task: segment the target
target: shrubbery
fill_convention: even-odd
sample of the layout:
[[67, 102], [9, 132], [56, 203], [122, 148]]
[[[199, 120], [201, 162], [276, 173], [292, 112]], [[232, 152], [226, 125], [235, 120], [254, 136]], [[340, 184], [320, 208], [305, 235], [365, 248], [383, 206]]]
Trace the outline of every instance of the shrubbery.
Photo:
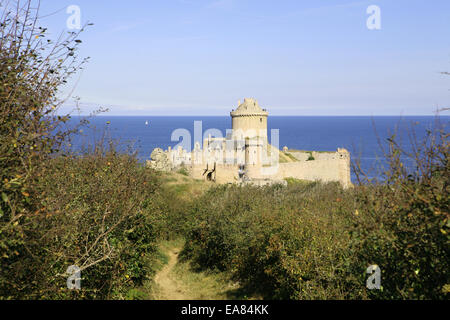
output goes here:
[[350, 238], [348, 230], [352, 218], [350, 212], [354, 212], [354, 202], [350, 192], [346, 192], [335, 184], [324, 185], [316, 183], [305, 184], [301, 183], [287, 186], [257, 187], [219, 187], [212, 190], [196, 202], [192, 212], [196, 220], [189, 233], [184, 256], [193, 258], [200, 268], [208, 267], [231, 272], [247, 291], [273, 299], [298, 299], [353, 298], [363, 296], [363, 286], [358, 286], [357, 275], [350, 273], [351, 253], [348, 249]]
[[[39, 264], [32, 264], [48, 253], [39, 241], [45, 234], [39, 231], [42, 214], [45, 210], [38, 191], [39, 180], [44, 174], [42, 164], [58, 151], [61, 144], [70, 132], [60, 130], [61, 126], [69, 117], [55, 115], [55, 111], [60, 104], [57, 96], [58, 90], [77, 69], [80, 65], [75, 54], [78, 42], [77, 33], [72, 33], [60, 42], [54, 43], [46, 39], [46, 30], [38, 25], [38, 14], [32, 1], [18, 2], [9, 2], [1, 1], [2, 13], [0, 24], [1, 39], [0, 44], [0, 211], [0, 297], [26, 297], [31, 293], [30, 288], [38, 286]], [[37, 238], [37, 242], [29, 241]]]
[[[37, 189], [42, 206], [37, 212], [33, 212], [20, 223], [19, 233], [15, 237], [21, 240], [15, 248], [18, 254], [2, 260], [2, 275], [12, 280], [1, 281], [0, 290], [2, 297], [51, 298], [64, 298], [76, 296], [80, 298], [106, 298], [123, 297], [127, 290], [141, 284], [153, 271], [148, 269], [148, 259], [156, 249], [156, 238], [155, 221], [161, 213], [155, 196], [158, 183], [154, 173], [138, 165], [136, 160], [128, 156], [109, 153], [88, 155], [79, 158], [71, 157], [61, 157], [45, 163], [45, 175], [40, 178]], [[66, 289], [66, 268], [71, 265], [77, 265], [82, 271], [82, 290], [76, 294]], [[9, 235], [8, 239], [14, 239], [13, 235]]]
[[[369, 298], [392, 299], [444, 299], [448, 297], [450, 252], [449, 248], [449, 153], [448, 136], [442, 128], [429, 133], [427, 140], [413, 145], [414, 154], [407, 154], [415, 160], [416, 168], [407, 168], [400, 157], [406, 153], [392, 138], [386, 155], [389, 165], [385, 173], [385, 180], [379, 184], [367, 181], [350, 190], [343, 190], [337, 184], [297, 183], [291, 180], [288, 187], [277, 186], [261, 188], [253, 187], [217, 187], [198, 200], [192, 210], [193, 222], [189, 231], [184, 256], [193, 258], [199, 268], [208, 268], [228, 271], [249, 290], [273, 299], [362, 299]], [[382, 290], [371, 290], [366, 289], [367, 266], [378, 264], [382, 271]]]
[[[82, 65], [77, 57], [78, 33], [71, 33], [56, 43], [46, 37], [46, 28], [40, 28], [36, 3], [31, 0], [20, 2], [0, 2], [2, 6], [0, 55], [0, 299], [98, 298], [124, 298], [129, 288], [139, 285], [153, 274], [147, 259], [152, 260], [156, 238], [167, 232], [167, 209], [158, 190], [159, 183], [155, 173], [145, 168], [132, 156], [116, 154], [111, 148], [107, 153], [100, 147], [88, 154], [76, 157], [62, 151], [63, 142], [78, 128], [65, 129], [64, 123], [70, 118], [56, 113], [63, 101], [58, 98], [61, 87]], [[82, 268], [82, 291], [67, 291], [67, 268], [70, 264]]]
[[[370, 297], [388, 299], [440, 299], [449, 297], [450, 272], [449, 213], [450, 195], [449, 144], [445, 124], [437, 124], [433, 130], [428, 131], [423, 141], [413, 141], [409, 152], [397, 143], [395, 138], [389, 139], [389, 148], [385, 153], [389, 166], [384, 173], [384, 182], [374, 185], [364, 184], [358, 187], [356, 196], [360, 209], [360, 214], [355, 219], [352, 235], [352, 249], [357, 255], [358, 261], [380, 265], [382, 272], [382, 282], [383, 290], [370, 292]], [[413, 160], [414, 166], [408, 167], [403, 157]]]

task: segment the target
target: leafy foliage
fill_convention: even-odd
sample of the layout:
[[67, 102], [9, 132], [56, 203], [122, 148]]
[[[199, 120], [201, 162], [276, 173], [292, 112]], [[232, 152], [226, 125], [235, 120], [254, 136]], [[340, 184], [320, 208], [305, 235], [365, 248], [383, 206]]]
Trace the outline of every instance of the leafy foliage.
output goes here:
[[[426, 132], [426, 138], [422, 141], [415, 141], [414, 131], [411, 129], [411, 151], [407, 151], [398, 144], [395, 137], [389, 138], [389, 146], [385, 154], [389, 166], [384, 173], [383, 183], [374, 185], [362, 184], [358, 189], [357, 198], [361, 207], [360, 214], [356, 219], [353, 234], [353, 248], [359, 260], [380, 265], [383, 273], [382, 291], [371, 292], [370, 297], [388, 299], [436, 299], [448, 297], [445, 287], [449, 285], [450, 250], [449, 241], [449, 205], [450, 201], [449, 144], [444, 124], [437, 122], [435, 128]], [[406, 166], [404, 158], [413, 160], [414, 167]]]
[[70, 33], [66, 38], [54, 43], [50, 39], [46, 39], [46, 29], [39, 26], [36, 3], [31, 1], [15, 2], [1, 1], [2, 13], [0, 24], [0, 190], [1, 197], [0, 202], [0, 285], [2, 289], [2, 296], [14, 296], [26, 291], [25, 287], [32, 284], [25, 284], [15, 281], [13, 267], [20, 264], [24, 255], [34, 259], [36, 254], [32, 251], [34, 244], [27, 243], [29, 236], [38, 238], [37, 231], [40, 217], [45, 208], [41, 202], [37, 187], [39, 179], [46, 174], [41, 164], [57, 152], [62, 143], [71, 131], [62, 129], [62, 125], [68, 120], [68, 116], [59, 116], [55, 113], [62, 101], [58, 100], [58, 90], [67, 80], [85, 61], [78, 62], [76, 39], [79, 33]]
[[358, 286], [354, 281], [358, 278], [349, 273], [349, 257], [348, 246], [350, 238], [347, 229], [352, 219], [349, 208], [354, 208], [351, 193], [346, 192], [336, 184], [291, 184], [287, 187], [280, 186], [264, 187], [246, 187], [226, 186], [213, 189], [195, 203], [192, 214], [196, 221], [189, 233], [184, 255], [195, 260], [199, 268], [210, 268], [232, 272], [249, 292], [261, 294], [264, 298], [277, 299], [298, 299], [351, 298], [357, 296]]
[[[79, 33], [69, 32], [66, 38], [61, 37], [57, 42], [47, 39], [46, 29], [39, 26], [37, 2], [30, 0], [22, 2], [16, 1], [11, 2], [1, 1], [2, 13], [0, 24], [0, 200], [0, 297], [5, 299], [94, 298], [124, 297], [127, 288], [140, 284], [152, 274], [146, 261], [155, 249], [156, 229], [160, 224], [154, 222], [162, 205], [156, 203], [155, 191], [158, 184], [156, 174], [141, 167], [133, 157], [116, 154], [112, 148], [107, 152], [102, 147], [94, 149], [92, 153], [77, 157], [61, 152], [63, 144], [78, 128], [67, 129], [64, 125], [70, 116], [61, 116], [55, 113], [64, 101], [59, 98], [61, 88], [67, 81], [87, 61], [77, 58], [77, 47], [82, 42], [78, 39]], [[82, 269], [82, 290], [78, 292], [68, 291], [66, 284], [67, 277], [66, 270], [72, 263]]]
[[[449, 249], [449, 152], [448, 135], [443, 126], [436, 126], [435, 130], [428, 132], [424, 142], [412, 141], [411, 153], [401, 148], [394, 137], [389, 140], [389, 149], [385, 154], [388, 165], [383, 182], [364, 181], [362, 172], [357, 171], [361, 184], [350, 190], [343, 190], [336, 184], [303, 183], [293, 180], [288, 180], [288, 187], [275, 186], [266, 188], [226, 186], [215, 188], [198, 200], [192, 210], [193, 222], [188, 233], [184, 256], [195, 260], [199, 268], [207, 268], [230, 272], [249, 290], [272, 299], [448, 299], [450, 254]], [[367, 267], [374, 264], [379, 265], [382, 271], [382, 290], [370, 290], [366, 289]], [[408, 167], [405, 163], [408, 158], [414, 160], [415, 168]]]

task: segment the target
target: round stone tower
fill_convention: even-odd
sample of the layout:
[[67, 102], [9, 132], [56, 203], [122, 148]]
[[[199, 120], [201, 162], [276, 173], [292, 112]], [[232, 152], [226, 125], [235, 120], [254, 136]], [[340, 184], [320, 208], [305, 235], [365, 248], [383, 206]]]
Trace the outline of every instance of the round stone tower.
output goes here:
[[267, 141], [267, 124], [268, 112], [264, 109], [259, 106], [257, 100], [250, 98], [245, 98], [244, 103], [240, 104], [237, 109], [232, 111], [230, 114], [232, 118], [232, 124], [233, 134], [234, 138], [239, 139], [253, 138], [260, 137]]
[[267, 146], [267, 124], [268, 112], [260, 107], [255, 99], [246, 98], [242, 104], [238, 102], [238, 108], [230, 113], [232, 120], [232, 138], [236, 141], [240, 141], [244, 143], [245, 163], [244, 161], [248, 176], [252, 176], [251, 172], [253, 167], [261, 165], [263, 153]]

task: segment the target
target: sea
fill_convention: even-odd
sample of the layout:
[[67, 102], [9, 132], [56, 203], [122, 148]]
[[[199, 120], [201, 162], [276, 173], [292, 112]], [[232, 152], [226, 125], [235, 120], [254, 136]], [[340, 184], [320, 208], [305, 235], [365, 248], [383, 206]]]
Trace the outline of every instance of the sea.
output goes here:
[[[432, 116], [284, 116], [269, 116], [268, 121], [268, 134], [270, 142], [278, 140], [280, 150], [286, 145], [289, 149], [323, 151], [335, 151], [339, 148], [345, 148], [350, 152], [353, 161], [358, 159], [363, 170], [371, 177], [381, 177], [386, 163], [383, 156], [383, 151], [388, 145], [387, 139], [394, 135], [407, 152], [411, 150], [411, 138], [419, 141], [423, 140], [428, 130], [443, 127], [448, 127], [450, 116], [442, 116], [438, 117]], [[140, 162], [149, 160], [152, 151], [156, 148], [168, 149], [182, 143], [184, 147], [193, 147], [196, 141], [203, 140], [202, 135], [206, 136], [215, 129], [213, 136], [221, 134], [225, 137], [227, 129], [231, 129], [231, 118], [226, 116], [111, 116], [102, 115], [89, 118], [89, 124], [81, 128], [71, 142], [72, 150], [78, 152], [86, 149], [103, 138], [116, 141], [119, 152], [135, 153]], [[70, 119], [69, 126], [73, 126], [83, 118], [77, 116]], [[405, 162], [412, 166], [413, 162], [404, 155]], [[352, 171], [352, 180], [355, 180], [355, 175]]]

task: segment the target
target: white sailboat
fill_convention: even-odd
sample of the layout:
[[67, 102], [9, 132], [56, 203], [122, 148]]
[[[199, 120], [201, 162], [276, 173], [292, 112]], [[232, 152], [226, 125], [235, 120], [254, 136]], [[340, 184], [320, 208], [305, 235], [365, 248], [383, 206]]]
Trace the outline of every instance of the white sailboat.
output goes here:
[[146, 120], [145, 125], [148, 126], [149, 124], [148, 120], [147, 122]]

